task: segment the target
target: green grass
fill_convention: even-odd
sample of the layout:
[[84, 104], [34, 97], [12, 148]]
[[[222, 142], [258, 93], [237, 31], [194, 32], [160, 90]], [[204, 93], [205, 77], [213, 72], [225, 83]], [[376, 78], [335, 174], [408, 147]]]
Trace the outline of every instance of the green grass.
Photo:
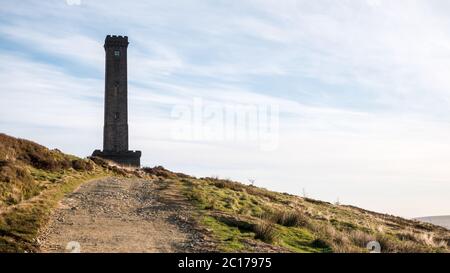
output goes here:
[[[445, 229], [392, 216], [375, 213], [352, 207], [337, 205], [307, 198], [303, 198], [287, 194], [272, 192], [267, 190], [230, 181], [213, 178], [206, 178], [198, 179], [191, 177], [179, 179], [184, 193], [194, 204], [204, 219], [200, 223], [207, 227], [220, 244], [220, 250], [231, 252], [252, 251], [247, 242], [251, 241], [270, 244], [287, 252], [367, 252], [365, 247], [368, 242], [375, 239], [379, 239], [385, 252], [448, 252], [448, 240], [450, 233]], [[433, 237], [428, 240], [420, 240], [425, 234]], [[407, 230], [408, 236], [403, 235]]]
[[[89, 172], [66, 171], [64, 175], [47, 173], [45, 177], [50, 178], [55, 176], [62, 181], [43, 191], [38, 195], [17, 205], [13, 206], [7, 208], [6, 212], [2, 213], [0, 219], [0, 252], [33, 252], [38, 251], [38, 246], [36, 239], [40, 229], [47, 223], [52, 211], [57, 205], [60, 200], [68, 193], [72, 192], [80, 185], [88, 180], [107, 176], [112, 174], [106, 172], [101, 169], [95, 171]], [[40, 175], [45, 175], [41, 171]]]
[[201, 216], [203, 217], [200, 223], [206, 227], [214, 232], [215, 237], [219, 243], [218, 250], [225, 252], [240, 252], [249, 250], [243, 242], [243, 239], [253, 237], [253, 235], [247, 232], [243, 232], [237, 227], [233, 227], [223, 223], [219, 221], [213, 217], [209, 216]]
[[[198, 209], [203, 212], [204, 220], [200, 223], [209, 229], [220, 243], [220, 250], [229, 252], [246, 251], [252, 251], [246, 244], [246, 240], [254, 240], [282, 247], [288, 252], [330, 252], [330, 247], [318, 247], [313, 245], [315, 238], [312, 233], [305, 228], [295, 227], [286, 227], [275, 222], [274, 223], [261, 219], [273, 212], [273, 209], [285, 206], [286, 200], [284, 196], [275, 197], [263, 191], [251, 191], [253, 194], [248, 193], [244, 188], [239, 187], [227, 188], [225, 184], [221, 182], [218, 188], [214, 181], [190, 179], [182, 179], [184, 194], [191, 200], [192, 200]], [[217, 212], [218, 213], [232, 219], [225, 221], [215, 218]], [[262, 229], [257, 226], [262, 224]], [[261, 192], [261, 195], [256, 195]]]
[[312, 233], [308, 230], [304, 228], [300, 228], [284, 227], [279, 227], [280, 240], [280, 244], [285, 247], [294, 252], [304, 253], [327, 252], [331, 252], [331, 248], [328, 246], [319, 246], [314, 244], [315, 238]]

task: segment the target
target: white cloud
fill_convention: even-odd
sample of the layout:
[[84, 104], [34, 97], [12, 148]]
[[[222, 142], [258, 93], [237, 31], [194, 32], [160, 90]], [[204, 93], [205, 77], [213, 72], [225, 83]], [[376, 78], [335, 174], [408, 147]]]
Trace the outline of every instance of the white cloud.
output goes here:
[[84, 35], [69, 33], [60, 33], [53, 31], [50, 28], [38, 31], [29, 28], [29, 26], [25, 25], [17, 26], [19, 25], [0, 25], [0, 32], [5, 36], [3, 37], [21, 43], [25, 44], [34, 50], [39, 50], [48, 54], [64, 57], [72, 61], [79, 62], [96, 68], [100, 70], [103, 66], [103, 54], [102, 43]]

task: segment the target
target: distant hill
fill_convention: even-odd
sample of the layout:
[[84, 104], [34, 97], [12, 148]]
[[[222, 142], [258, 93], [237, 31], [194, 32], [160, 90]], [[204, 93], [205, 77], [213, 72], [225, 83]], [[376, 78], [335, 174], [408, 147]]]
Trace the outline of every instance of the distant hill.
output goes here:
[[[365, 245], [375, 240], [380, 243], [382, 252], [449, 252], [450, 238], [450, 231], [442, 227], [431, 224], [378, 213], [351, 206], [335, 204], [273, 191], [225, 179], [210, 177], [199, 178], [180, 173], [172, 172], [161, 167], [134, 169], [118, 167], [98, 158], [82, 159], [54, 150], [50, 150], [34, 142], [0, 134], [0, 252], [40, 252], [38, 239], [39, 232], [47, 223], [51, 213], [65, 196], [90, 179], [114, 176], [124, 178], [140, 177], [160, 187], [161, 200], [171, 200], [170, 196], [179, 196], [192, 205], [193, 212], [187, 221], [194, 221], [197, 226], [196, 230], [204, 233], [213, 240], [216, 251], [225, 252], [368, 252]], [[169, 196], [164, 196], [166, 187], [170, 189]]]
[[446, 215], [448, 216], [437, 216], [425, 217], [415, 218], [416, 220], [429, 223], [447, 228], [448, 229], [450, 229], [450, 215]]

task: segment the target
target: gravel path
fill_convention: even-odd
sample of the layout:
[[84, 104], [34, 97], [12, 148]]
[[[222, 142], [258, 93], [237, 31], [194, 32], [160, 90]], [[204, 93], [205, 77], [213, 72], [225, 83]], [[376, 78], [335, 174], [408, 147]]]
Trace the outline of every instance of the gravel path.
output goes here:
[[88, 182], [64, 199], [53, 215], [46, 229], [42, 231], [39, 240], [42, 252], [67, 252], [66, 247], [69, 242], [79, 243], [81, 252], [198, 252], [209, 251], [212, 247], [205, 235], [196, 226], [191, 218], [193, 210], [180, 194], [172, 188], [170, 184], [161, 180], [151, 180], [132, 178], [128, 179], [112, 177]]

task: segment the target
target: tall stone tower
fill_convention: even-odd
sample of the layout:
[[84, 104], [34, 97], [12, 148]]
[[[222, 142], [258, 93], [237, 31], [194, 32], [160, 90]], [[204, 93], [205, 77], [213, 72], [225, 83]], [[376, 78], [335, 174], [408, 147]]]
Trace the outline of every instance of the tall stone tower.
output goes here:
[[127, 95], [127, 50], [129, 42], [127, 36], [115, 36], [107, 35], [104, 46], [106, 59], [105, 68], [105, 101], [104, 122], [103, 145], [103, 151], [95, 150], [93, 155], [114, 161], [122, 165], [136, 166], [140, 167], [140, 161], [141, 151], [128, 151], [128, 118]]

